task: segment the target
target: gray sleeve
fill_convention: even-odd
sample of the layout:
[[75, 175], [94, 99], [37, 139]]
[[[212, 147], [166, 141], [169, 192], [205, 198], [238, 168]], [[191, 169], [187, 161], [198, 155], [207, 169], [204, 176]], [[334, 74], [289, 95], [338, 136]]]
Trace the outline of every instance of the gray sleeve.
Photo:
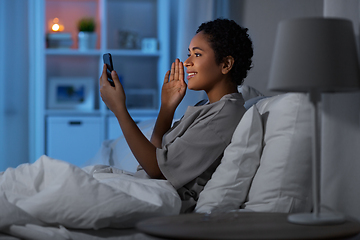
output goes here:
[[223, 153], [227, 145], [230, 143], [232, 135], [237, 125], [245, 111], [242, 98], [241, 101], [220, 101], [211, 105], [190, 109], [190, 114], [185, 114], [181, 122], [178, 126], [164, 136], [163, 141], [163, 147], [156, 152], [158, 164], [161, 171], [168, 181], [177, 189], [183, 186], [196, 178], [208, 169]]

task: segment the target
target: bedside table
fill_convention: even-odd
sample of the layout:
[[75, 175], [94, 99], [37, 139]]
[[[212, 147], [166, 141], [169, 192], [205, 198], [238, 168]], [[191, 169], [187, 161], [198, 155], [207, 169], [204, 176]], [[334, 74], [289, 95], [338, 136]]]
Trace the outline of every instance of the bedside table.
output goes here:
[[196, 213], [154, 218], [142, 221], [137, 224], [137, 229], [142, 232], [154, 236], [169, 239], [212, 239], [216, 240], [225, 239], [326, 239], [347, 238], [352, 237], [360, 233], [360, 223], [356, 221], [348, 220], [342, 224], [336, 225], [322, 225], [318, 226], [308, 225], [301, 225], [289, 223], [287, 219], [288, 214], [284, 213], [241, 212], [228, 212], [226, 213], [202, 214]]

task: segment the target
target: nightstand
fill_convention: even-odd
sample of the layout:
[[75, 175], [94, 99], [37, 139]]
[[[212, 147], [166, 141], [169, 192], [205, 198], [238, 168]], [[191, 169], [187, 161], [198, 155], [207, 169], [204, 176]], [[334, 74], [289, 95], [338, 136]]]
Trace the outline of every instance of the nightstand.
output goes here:
[[137, 229], [142, 232], [154, 236], [169, 239], [214, 239], [218, 240], [223, 239], [335, 239], [352, 237], [360, 233], [360, 223], [356, 221], [350, 220], [345, 221], [345, 223], [337, 225], [325, 225], [321, 226], [300, 225], [289, 223], [287, 219], [288, 214], [284, 213], [237, 212], [229, 212], [227, 213], [201, 214], [186, 214], [174, 216], [161, 217], [145, 220], [137, 224]]

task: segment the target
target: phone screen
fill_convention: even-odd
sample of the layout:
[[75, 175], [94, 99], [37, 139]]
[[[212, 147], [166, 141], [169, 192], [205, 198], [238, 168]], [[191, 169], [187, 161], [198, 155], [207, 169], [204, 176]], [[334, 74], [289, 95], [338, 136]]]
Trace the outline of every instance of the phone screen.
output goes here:
[[114, 82], [111, 75], [111, 71], [115, 70], [114, 69], [113, 66], [112, 57], [110, 53], [107, 53], [103, 55], [103, 60], [105, 65], [106, 63], [107, 69], [107, 78], [111, 85], [111, 86], [115, 87]]

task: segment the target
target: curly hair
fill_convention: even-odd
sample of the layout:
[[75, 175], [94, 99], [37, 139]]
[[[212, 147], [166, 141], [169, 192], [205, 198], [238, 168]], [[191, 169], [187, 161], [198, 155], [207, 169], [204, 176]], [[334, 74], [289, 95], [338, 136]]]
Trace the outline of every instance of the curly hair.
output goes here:
[[234, 59], [234, 64], [230, 72], [231, 80], [237, 85], [242, 85], [246, 77], [248, 72], [252, 67], [252, 63], [253, 49], [252, 42], [247, 32], [248, 28], [244, 28], [238, 25], [235, 21], [226, 19], [215, 19], [217, 20], [206, 22], [201, 24], [196, 32], [197, 33], [202, 32], [208, 36], [208, 40], [215, 54], [215, 60], [217, 64], [223, 63], [224, 58], [231, 55]]

